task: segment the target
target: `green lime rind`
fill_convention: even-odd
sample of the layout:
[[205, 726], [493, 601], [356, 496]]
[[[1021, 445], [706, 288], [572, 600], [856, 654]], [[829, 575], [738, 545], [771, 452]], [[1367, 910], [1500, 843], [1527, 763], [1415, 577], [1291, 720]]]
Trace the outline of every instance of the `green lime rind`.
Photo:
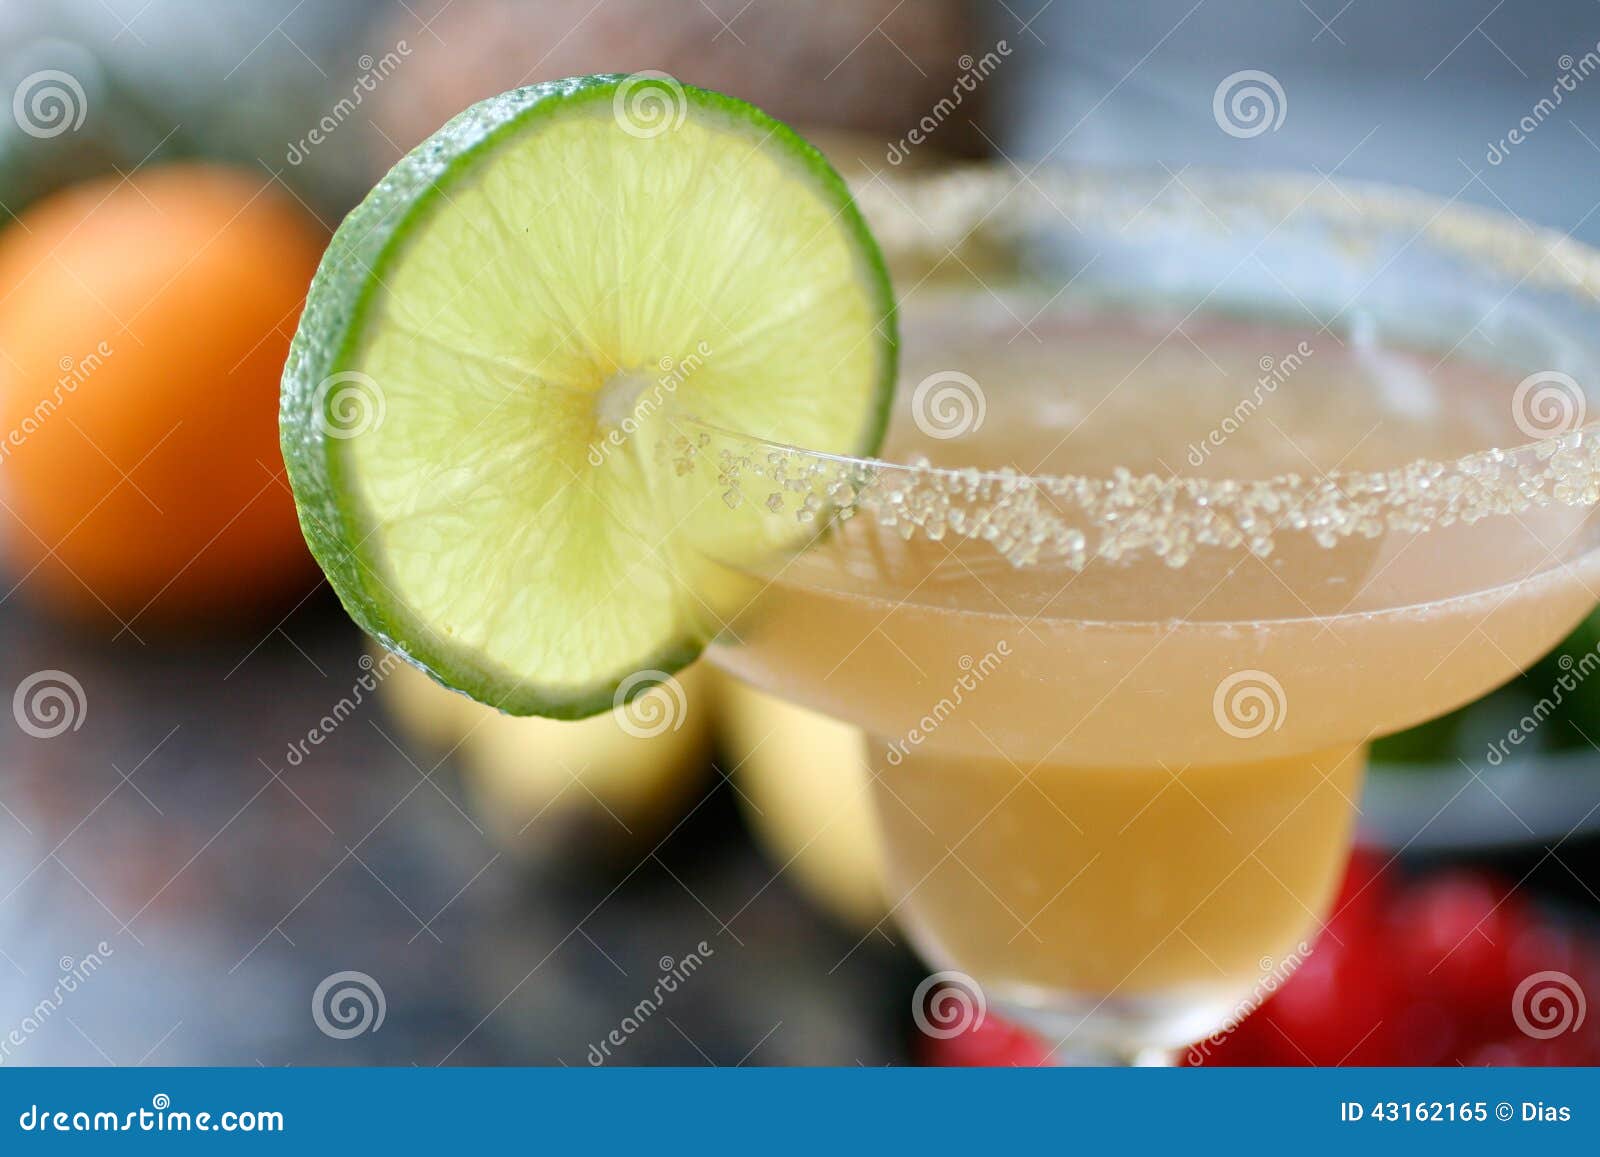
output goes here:
[[[340, 427], [326, 383], [333, 375], [358, 371], [358, 351], [370, 332], [369, 321], [387, 274], [403, 258], [410, 233], [434, 212], [447, 212], [450, 189], [494, 157], [497, 145], [551, 117], [612, 98], [628, 77], [618, 74], [564, 80], [514, 90], [468, 108], [397, 163], [339, 227], [317, 271], [284, 371], [280, 412], [281, 444], [304, 536], [347, 612], [369, 634], [442, 684], [510, 714], [576, 719], [608, 711], [619, 703], [619, 685], [629, 700], [698, 658], [712, 631], [687, 633], [627, 661], [628, 675], [646, 671], [650, 677], [626, 679], [616, 669], [583, 685], [550, 685], [531, 675], [512, 670], [435, 629], [394, 593], [385, 559], [368, 545], [377, 526], [352, 480], [347, 441], [330, 433]], [[687, 106], [745, 124], [762, 149], [777, 149], [811, 181], [814, 192], [850, 236], [864, 290], [874, 301], [881, 369], [859, 443], [843, 451], [868, 456], [882, 443], [893, 395], [897, 353], [895, 305], [886, 265], [845, 184], [818, 151], [781, 123], [741, 101], [683, 84]]]

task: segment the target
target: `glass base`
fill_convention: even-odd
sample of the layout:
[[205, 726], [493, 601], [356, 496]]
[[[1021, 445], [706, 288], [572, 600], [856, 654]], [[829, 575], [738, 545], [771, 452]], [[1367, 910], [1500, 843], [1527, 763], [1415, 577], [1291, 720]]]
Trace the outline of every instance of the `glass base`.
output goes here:
[[1063, 992], [1000, 986], [988, 989], [993, 1012], [1034, 1032], [1049, 1051], [1048, 1063], [1067, 1066], [1162, 1066], [1175, 1064], [1183, 1049], [1226, 1029], [1240, 1017], [1249, 993], [1181, 992], [1152, 996], [1077, 996]]

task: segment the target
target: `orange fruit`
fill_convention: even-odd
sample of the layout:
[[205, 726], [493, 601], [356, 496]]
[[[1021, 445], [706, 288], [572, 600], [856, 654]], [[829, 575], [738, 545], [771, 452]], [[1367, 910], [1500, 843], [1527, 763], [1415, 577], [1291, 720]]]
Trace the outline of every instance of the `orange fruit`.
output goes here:
[[114, 618], [133, 627], [147, 619], [171, 623], [259, 613], [306, 585], [309, 567], [277, 446], [277, 395], [288, 346], [327, 235], [268, 177], [201, 164], [176, 164], [74, 186], [38, 202], [0, 236], [0, 549], [23, 591], [56, 608]]

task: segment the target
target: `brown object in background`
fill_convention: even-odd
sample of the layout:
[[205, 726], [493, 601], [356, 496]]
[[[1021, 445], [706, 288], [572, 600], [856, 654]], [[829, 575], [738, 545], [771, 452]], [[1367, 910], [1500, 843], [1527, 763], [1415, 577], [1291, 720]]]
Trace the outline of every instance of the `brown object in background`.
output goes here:
[[[546, 0], [536, 5], [500, 0], [431, 0], [373, 29], [365, 42], [375, 53], [404, 40], [411, 54], [374, 97], [373, 122], [398, 147], [409, 150], [461, 109], [479, 100], [520, 85], [598, 72], [661, 71], [685, 82], [737, 96], [802, 129], [830, 128], [866, 134], [878, 140], [880, 155], [950, 94], [962, 72], [960, 57], [993, 47], [978, 44], [977, 22], [964, 0], [827, 0], [781, 4], [768, 0], [708, 0], [708, 4], [643, 0]], [[969, 121], [980, 107], [981, 87], [931, 135], [931, 149], [976, 156], [984, 143]], [[380, 171], [399, 158], [390, 152], [374, 159]]]
[[25, 596], [76, 615], [169, 623], [254, 617], [305, 589], [311, 574], [276, 440], [278, 383], [307, 288], [326, 239], [317, 225], [264, 175], [199, 164], [149, 167], [130, 178], [110, 177], [75, 185], [35, 203], [0, 239], [0, 488], [0, 529], [7, 566]]

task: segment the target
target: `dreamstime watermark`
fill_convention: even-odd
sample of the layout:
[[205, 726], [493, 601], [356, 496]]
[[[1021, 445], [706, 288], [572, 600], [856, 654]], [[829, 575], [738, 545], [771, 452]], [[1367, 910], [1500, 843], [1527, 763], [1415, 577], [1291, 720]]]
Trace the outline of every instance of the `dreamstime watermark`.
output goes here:
[[119, 1133], [262, 1132], [283, 1133], [286, 1128], [284, 1113], [274, 1110], [226, 1110], [221, 1112], [177, 1110], [171, 1109], [172, 1099], [167, 1093], [155, 1093], [149, 1107], [120, 1112], [102, 1109], [84, 1110], [53, 1109], [33, 1103], [18, 1116], [18, 1128], [25, 1133]]
[[1238, 1027], [1241, 1022], [1283, 985], [1310, 953], [1310, 948], [1303, 940], [1281, 959], [1263, 956], [1258, 965], [1261, 975], [1248, 994], [1235, 1005], [1223, 1027], [1189, 1048], [1186, 1061], [1191, 1065], [1197, 1065], [1210, 1056], [1212, 1050], [1223, 1043]]
[[354, 714], [390, 672], [403, 661], [395, 652], [384, 651], [376, 663], [370, 655], [364, 654], [359, 657], [358, 664], [363, 673], [354, 682], [349, 693], [343, 697], [301, 738], [288, 745], [285, 758], [288, 765], [298, 767], [306, 760], [312, 747], [320, 746], [340, 725]]
[[1272, 74], [1260, 70], [1248, 69], [1232, 73], [1219, 82], [1213, 97], [1213, 115], [1218, 126], [1230, 136], [1247, 139], [1278, 129], [1285, 121], [1287, 110], [1287, 97], [1282, 85]]
[[1268, 732], [1281, 729], [1287, 714], [1286, 694], [1280, 682], [1271, 673], [1257, 669], [1246, 669], [1232, 673], [1219, 682], [1214, 693], [1212, 707], [1215, 720], [1223, 731], [1234, 738], [1253, 739]]
[[106, 341], [100, 341], [90, 353], [80, 358], [63, 355], [56, 364], [60, 373], [50, 394], [40, 399], [18, 424], [0, 439], [0, 463], [4, 462], [50, 419], [61, 407], [67, 398], [75, 393], [114, 353], [113, 347]]
[[318, 385], [313, 400], [314, 420], [318, 429], [328, 437], [341, 440], [352, 439], [377, 430], [385, 420], [387, 409], [385, 393], [372, 377], [359, 371], [341, 371], [328, 376]]
[[311, 999], [312, 1019], [318, 1029], [330, 1038], [344, 1040], [380, 1030], [386, 1016], [386, 998], [381, 986], [371, 975], [358, 971], [348, 970], [330, 974], [317, 985]]
[[681, 684], [667, 672], [657, 669], [646, 669], [631, 674], [620, 683], [613, 697], [613, 717], [624, 732], [637, 738], [647, 739], [681, 729], [687, 717], [688, 709], [687, 696]]
[[1309, 343], [1302, 339], [1291, 353], [1277, 359], [1264, 355], [1258, 363], [1261, 373], [1250, 395], [1242, 399], [1226, 417], [1201, 440], [1189, 445], [1187, 457], [1191, 465], [1198, 468], [1203, 465], [1212, 451], [1220, 447], [1249, 420], [1271, 395], [1293, 375], [1314, 352]]
[[688, 110], [688, 98], [680, 81], [664, 72], [648, 70], [630, 74], [618, 86], [613, 96], [613, 116], [618, 126], [627, 134], [639, 139], [650, 139], [679, 128], [685, 121]]
[[1562, 54], [1556, 62], [1560, 71], [1551, 87], [1550, 96], [1542, 98], [1500, 140], [1488, 142], [1486, 157], [1488, 164], [1497, 166], [1508, 157], [1512, 149], [1527, 140], [1564, 101], [1565, 96], [1574, 93], [1581, 82], [1600, 69], [1600, 42], [1576, 61], [1571, 54]]
[[946, 970], [933, 973], [917, 985], [912, 997], [912, 1018], [918, 1029], [926, 1035], [935, 1039], [949, 1039], [981, 1027], [987, 1016], [987, 1001], [982, 988], [972, 976], [960, 971]]
[[1549, 693], [1541, 697], [1506, 733], [1501, 739], [1491, 742], [1486, 748], [1486, 760], [1490, 766], [1499, 766], [1509, 757], [1512, 748], [1519, 747], [1561, 706], [1567, 695], [1574, 692], [1591, 674], [1600, 669], [1600, 650], [1592, 648], [1584, 651], [1575, 661], [1571, 654], [1563, 653], [1557, 659], [1557, 665], [1563, 673], [1556, 678]]
[[70, 73], [56, 69], [44, 69], [29, 74], [19, 82], [13, 93], [12, 112], [17, 125], [26, 134], [37, 139], [47, 139], [80, 129], [86, 120], [88, 101], [83, 85]]
[[891, 741], [887, 750], [887, 761], [892, 766], [898, 766], [914, 747], [919, 746], [961, 707], [967, 695], [975, 691], [1012, 653], [1008, 640], [1001, 640], [989, 651], [976, 660], [969, 655], [962, 655], [958, 661], [962, 673], [952, 685], [950, 691], [900, 739]]
[[657, 364], [659, 372], [651, 389], [640, 391], [624, 414], [610, 419], [605, 435], [590, 445], [587, 458], [591, 466], [600, 467], [615, 449], [619, 448], [640, 429], [641, 424], [657, 411], [672, 394], [692, 375], [704, 366], [706, 359], [712, 356], [712, 347], [702, 339], [691, 353], [682, 358], [662, 357]]
[[395, 48], [376, 60], [370, 53], [359, 56], [357, 63], [362, 72], [353, 84], [349, 95], [343, 97], [301, 138], [288, 146], [285, 159], [290, 166], [298, 166], [306, 160], [311, 150], [325, 142], [363, 103], [365, 97], [376, 90], [380, 82], [388, 78], [413, 51], [404, 39], [396, 42]]
[[662, 1007], [667, 997], [674, 993], [715, 954], [715, 950], [703, 940], [680, 959], [662, 955], [658, 962], [659, 975], [650, 993], [642, 999], [597, 1043], [591, 1043], [585, 1056], [592, 1068], [601, 1066], [654, 1016]]
[[1535, 1039], [1549, 1039], [1568, 1032], [1576, 1033], [1583, 1026], [1587, 1011], [1585, 994], [1575, 978], [1563, 972], [1551, 970], [1534, 973], [1524, 979], [1515, 990], [1512, 1001], [1512, 1014], [1517, 1027], [1526, 1035]]
[[961, 72], [953, 84], [949, 95], [940, 98], [926, 114], [898, 142], [891, 142], [886, 152], [886, 161], [896, 167], [907, 158], [914, 147], [922, 145], [1000, 65], [1011, 53], [1011, 48], [1005, 39], [997, 40], [994, 48], [975, 59], [970, 53], [960, 56], [956, 62]]
[[114, 953], [114, 948], [102, 940], [88, 953], [76, 960], [68, 955], [58, 961], [59, 976], [50, 994], [42, 999], [13, 1027], [0, 1040], [0, 1065], [4, 1063], [35, 1034], [42, 1029], [52, 1016], [62, 1008], [68, 996], [74, 993], [94, 975]]
[[46, 669], [33, 673], [21, 681], [15, 690], [12, 703], [14, 718], [21, 730], [35, 739], [52, 739], [67, 732], [81, 730], [87, 714], [87, 700], [83, 686], [74, 676], [64, 670]]
[[980, 385], [972, 376], [958, 370], [941, 370], [926, 376], [914, 389], [911, 402], [912, 416], [917, 428], [926, 436], [939, 440], [947, 440], [978, 431], [983, 424], [986, 414], [986, 397]]
[[1529, 438], [1542, 439], [1564, 435], [1582, 426], [1586, 417], [1587, 400], [1583, 389], [1571, 375], [1559, 371], [1547, 370], [1530, 374], [1520, 382], [1513, 393], [1512, 404], [1513, 419], [1519, 430]]

